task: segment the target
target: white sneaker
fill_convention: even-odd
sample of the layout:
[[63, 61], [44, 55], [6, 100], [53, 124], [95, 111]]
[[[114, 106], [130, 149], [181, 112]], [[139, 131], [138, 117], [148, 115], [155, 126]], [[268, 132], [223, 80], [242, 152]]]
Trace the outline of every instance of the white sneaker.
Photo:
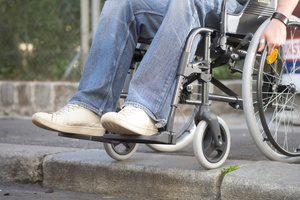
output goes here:
[[102, 124], [105, 129], [113, 133], [115, 133], [127, 135], [148, 135], [146, 136], [152, 135], [158, 132], [158, 130], [154, 122], [148, 115], [148, 114], [141, 109], [137, 107], [131, 106], [127, 106], [119, 112], [118, 113], [112, 112], [107, 113], [102, 116], [101, 121]]
[[101, 117], [93, 112], [79, 105], [73, 104], [69, 104], [56, 112], [51, 114], [42, 112], [35, 113], [32, 117], [32, 122], [36, 125], [44, 129], [66, 133], [77, 134], [95, 136], [102, 136], [105, 134], [105, 130], [101, 124]]

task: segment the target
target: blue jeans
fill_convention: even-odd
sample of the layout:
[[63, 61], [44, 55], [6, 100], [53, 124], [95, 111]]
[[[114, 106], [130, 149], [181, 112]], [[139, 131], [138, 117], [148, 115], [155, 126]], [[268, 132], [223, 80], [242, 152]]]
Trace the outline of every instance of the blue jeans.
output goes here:
[[[102, 11], [98, 26], [84, 70], [81, 78], [78, 90], [69, 102], [81, 105], [101, 115], [107, 112], [115, 111], [118, 105], [118, 101], [135, 48], [139, 40], [146, 40], [153, 39], [150, 46], [130, 84], [129, 93], [124, 105], [133, 105], [141, 108], [153, 119], [159, 123], [165, 123], [170, 109], [170, 104], [172, 97], [178, 64], [187, 37], [190, 31], [196, 27], [209, 26], [209, 27], [218, 28], [223, 0], [107, 0]], [[228, 0], [227, 12], [232, 13], [240, 11], [243, 7], [235, 0]]]

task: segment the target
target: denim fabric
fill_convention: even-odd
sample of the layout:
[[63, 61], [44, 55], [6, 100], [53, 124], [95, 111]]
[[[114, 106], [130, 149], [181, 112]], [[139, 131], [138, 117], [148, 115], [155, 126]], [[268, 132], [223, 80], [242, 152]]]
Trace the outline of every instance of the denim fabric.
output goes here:
[[[170, 109], [170, 102], [172, 97], [177, 68], [182, 51], [187, 37], [189, 33], [193, 28], [207, 25], [211, 27], [219, 23], [223, 0], [107, 0], [103, 9], [92, 45], [80, 82], [78, 90], [69, 102], [81, 105], [101, 115], [107, 112], [114, 111], [118, 105], [118, 101], [133, 54], [138, 40], [146, 40], [153, 39], [149, 48], [131, 82], [128, 96], [124, 105], [133, 105], [141, 108], [148, 113], [151, 118], [160, 123], [165, 123]], [[240, 11], [243, 7], [235, 0], [228, 0], [227, 12], [232, 13]]]

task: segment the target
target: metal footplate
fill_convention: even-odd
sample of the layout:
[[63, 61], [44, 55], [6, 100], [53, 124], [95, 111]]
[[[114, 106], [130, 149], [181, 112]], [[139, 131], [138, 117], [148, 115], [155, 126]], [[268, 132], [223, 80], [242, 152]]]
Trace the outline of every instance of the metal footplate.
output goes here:
[[155, 144], [176, 144], [176, 135], [170, 133], [166, 131], [163, 131], [151, 136], [138, 136], [130, 135], [110, 134], [106, 134], [102, 137], [96, 136], [81, 135], [77, 134], [73, 134], [58, 132], [58, 136], [66, 137], [75, 139], [79, 139], [92, 141], [101, 142], [112, 143], [119, 142], [134, 143]]

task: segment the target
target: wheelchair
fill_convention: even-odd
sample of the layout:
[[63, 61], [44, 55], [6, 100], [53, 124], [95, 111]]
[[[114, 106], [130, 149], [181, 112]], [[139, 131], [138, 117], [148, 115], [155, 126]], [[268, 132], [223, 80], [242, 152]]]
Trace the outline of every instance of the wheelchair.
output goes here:
[[[192, 142], [195, 156], [200, 165], [207, 169], [214, 169], [223, 165], [227, 158], [230, 150], [231, 138], [229, 129], [224, 121], [210, 110], [211, 102], [216, 101], [227, 103], [235, 109], [243, 109], [250, 133], [257, 146], [266, 157], [271, 160], [286, 162], [295, 162], [300, 160], [300, 56], [300, 19], [292, 15], [287, 28], [287, 37], [286, 44], [278, 49], [279, 53], [274, 63], [267, 64], [267, 46], [261, 54], [257, 52], [260, 36], [270, 21], [270, 16], [274, 13], [276, 6], [276, 0], [263, 1], [249, 0], [242, 11], [237, 14], [226, 14], [226, 0], [224, 2], [219, 30], [203, 27], [192, 30], [187, 39], [178, 69], [175, 88], [167, 123], [164, 127], [159, 129], [159, 133], [152, 136], [127, 136], [111, 133], [106, 134], [102, 137], [87, 136], [64, 133], [59, 133], [59, 136], [95, 141], [104, 142], [104, 147], [109, 156], [117, 160], [125, 160], [131, 157], [137, 149], [139, 143], [144, 143], [154, 150], [168, 152], [177, 151]], [[228, 69], [233, 73], [242, 73], [242, 97], [240, 97], [214, 77], [213, 73], [214, 69], [228, 64]], [[139, 44], [135, 52], [119, 102], [126, 98], [130, 81], [133, 76], [138, 64], [146, 53], [145, 44]], [[226, 95], [213, 94], [210, 89], [211, 84], [223, 91]], [[242, 71], [236, 67], [237, 62], [243, 63]]]

